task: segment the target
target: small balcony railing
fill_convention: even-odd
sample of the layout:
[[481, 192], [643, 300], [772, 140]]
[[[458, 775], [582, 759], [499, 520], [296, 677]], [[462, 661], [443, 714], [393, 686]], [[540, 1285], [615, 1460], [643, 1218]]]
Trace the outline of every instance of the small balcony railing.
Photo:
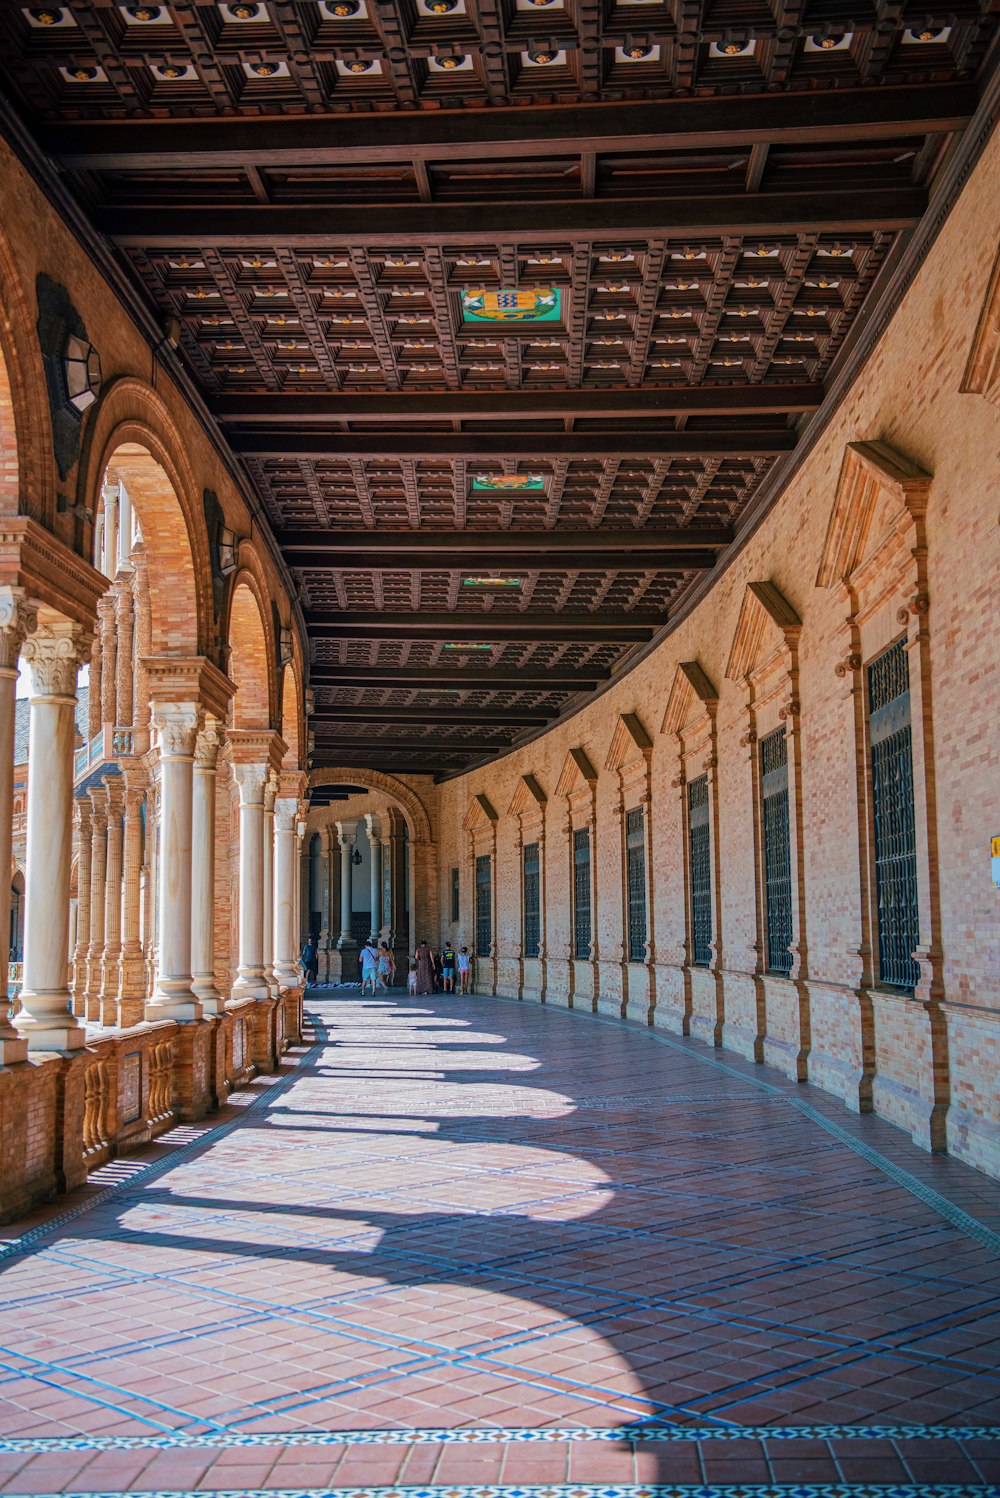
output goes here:
[[133, 749], [133, 729], [129, 727], [114, 727], [106, 724], [91, 740], [75, 751], [74, 780], [78, 782], [86, 777], [97, 765], [132, 755]]

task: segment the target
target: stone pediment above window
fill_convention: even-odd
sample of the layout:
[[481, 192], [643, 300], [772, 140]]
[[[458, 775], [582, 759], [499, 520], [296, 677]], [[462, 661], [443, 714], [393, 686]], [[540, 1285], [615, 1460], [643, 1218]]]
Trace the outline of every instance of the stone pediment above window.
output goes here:
[[794, 647], [801, 631], [801, 621], [796, 611], [776, 586], [770, 581], [748, 583], [733, 640], [726, 675], [727, 679], [742, 682], [754, 677], [781, 655]]
[[547, 801], [547, 797], [533, 774], [528, 773], [519, 777], [515, 792], [508, 810], [508, 815], [525, 817], [543, 814]]
[[609, 770], [621, 771], [634, 763], [648, 763], [652, 752], [652, 740], [638, 716], [633, 713], [620, 714], [611, 742], [604, 767]]
[[997, 253], [960, 389], [963, 393], [980, 394], [995, 405], [1000, 406], [1000, 253]]
[[482, 793], [475, 793], [471, 799], [470, 804], [463, 823], [464, 830], [474, 833], [478, 831], [492, 831], [499, 819], [497, 813], [486, 795]]
[[681, 737], [685, 734], [703, 728], [713, 721], [718, 704], [718, 694], [713, 684], [697, 661], [678, 663], [660, 732]]
[[862, 566], [895, 541], [906, 536], [914, 523], [921, 524], [926, 510], [931, 476], [906, 457], [883, 442], [860, 442], [847, 444], [816, 582], [817, 587], [828, 588], [838, 583], [852, 585]]
[[556, 786], [555, 794], [559, 796], [569, 796], [582, 788], [593, 791], [597, 784], [598, 773], [583, 747], [575, 747], [568, 752]]

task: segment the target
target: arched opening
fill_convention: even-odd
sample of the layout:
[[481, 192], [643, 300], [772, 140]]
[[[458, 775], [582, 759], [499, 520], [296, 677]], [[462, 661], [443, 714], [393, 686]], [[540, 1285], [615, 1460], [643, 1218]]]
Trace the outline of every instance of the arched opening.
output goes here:
[[282, 761], [284, 769], [297, 770], [304, 767], [300, 727], [301, 697], [296, 669], [292, 661], [283, 670], [281, 682], [280, 713], [280, 735], [287, 747]]
[[[17, 968], [23, 961], [24, 909], [24, 878], [22, 870], [17, 870], [11, 880], [8, 952], [11, 965]], [[11, 984], [7, 992], [12, 992], [14, 987], [20, 985], [17, 973], [10, 973]]]
[[0, 514], [13, 515], [18, 512], [20, 483], [18, 445], [14, 411], [13, 393], [2, 341], [0, 338]]
[[263, 613], [254, 588], [244, 575], [236, 584], [230, 606], [228, 638], [230, 652], [229, 661], [229, 674], [236, 687], [232, 710], [232, 726], [237, 729], [266, 730], [272, 726], [271, 699], [271, 679], [268, 645]]

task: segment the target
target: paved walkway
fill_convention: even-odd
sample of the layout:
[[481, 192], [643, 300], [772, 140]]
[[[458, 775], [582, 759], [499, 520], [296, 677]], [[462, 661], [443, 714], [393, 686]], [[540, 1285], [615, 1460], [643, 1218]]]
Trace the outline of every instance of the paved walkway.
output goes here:
[[85, 1191], [10, 1231], [0, 1288], [0, 1490], [9, 1493], [420, 1491], [489, 1494], [492, 1484], [554, 1494], [715, 1493], [855, 1494], [874, 1481], [883, 1495], [1000, 1493], [1000, 1188], [953, 1161], [927, 1157], [887, 1124], [853, 1117], [824, 1095], [695, 1043], [592, 1017], [487, 998], [377, 999], [320, 991], [309, 996], [316, 1031], [277, 1083], [260, 1080], [223, 1115], [103, 1170]]

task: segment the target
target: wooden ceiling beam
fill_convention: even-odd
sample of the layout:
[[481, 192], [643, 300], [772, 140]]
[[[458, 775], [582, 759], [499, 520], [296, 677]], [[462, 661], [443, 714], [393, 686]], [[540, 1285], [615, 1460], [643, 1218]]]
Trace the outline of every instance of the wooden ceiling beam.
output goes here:
[[599, 552], [589, 549], [580, 552], [556, 551], [548, 558], [540, 557], [536, 551], [504, 553], [502, 561], [491, 556], [488, 534], [484, 534], [481, 546], [464, 552], [454, 552], [436, 559], [426, 551], [400, 551], [395, 556], [381, 551], [325, 554], [321, 559], [297, 553], [285, 555], [289, 565], [327, 574], [349, 572], [451, 572], [478, 573], [485, 569], [502, 567], [505, 572], [522, 575], [532, 570], [560, 571], [606, 571], [610, 569], [634, 573], [677, 573], [712, 570], [718, 559], [717, 551], [705, 548], [686, 551], [652, 549], [638, 540], [635, 551], [603, 559]]
[[312, 687], [382, 690], [401, 690], [510, 692], [569, 693], [594, 690], [608, 679], [609, 673], [599, 670], [574, 671], [559, 669], [544, 673], [527, 667], [522, 671], [500, 670], [450, 669], [440, 664], [428, 667], [365, 667], [319, 664], [312, 666], [309, 679]]
[[524, 431], [454, 433], [450, 432], [390, 431], [362, 435], [278, 429], [259, 431], [232, 430], [228, 436], [234, 452], [265, 459], [299, 458], [459, 458], [497, 460], [506, 457], [540, 460], [553, 457], [682, 457], [775, 456], [795, 450], [796, 434], [787, 428], [742, 430], [738, 428], [709, 430], [592, 432]]
[[382, 554], [391, 561], [401, 554], [419, 554], [436, 565], [456, 566], [451, 557], [473, 553], [481, 570], [501, 566], [500, 559], [512, 555], [534, 555], [534, 566], [551, 559], [553, 566], [563, 553], [592, 553], [608, 566], [617, 555], [650, 552], [682, 553], [723, 548], [735, 539], [732, 526], [698, 527], [669, 527], [650, 525], [640, 528], [576, 530], [552, 529], [466, 530], [286, 530], [275, 533], [284, 557], [298, 565], [312, 559], [325, 565], [329, 558], [343, 558], [358, 554]]
[[385, 114], [246, 117], [104, 121], [73, 120], [72, 127], [45, 125], [38, 132], [44, 148], [70, 170], [192, 170], [226, 167], [306, 167], [361, 162], [518, 158], [593, 152], [697, 150], [763, 145], [869, 142], [962, 129], [977, 106], [977, 89], [970, 83], [927, 84], [725, 97], [712, 96], [660, 101]]
[[294, 427], [356, 421], [385, 422], [420, 420], [461, 420], [571, 418], [635, 418], [640, 415], [683, 416], [777, 415], [813, 411], [823, 402], [823, 386], [816, 383], [791, 383], [593, 390], [583, 389], [525, 391], [458, 391], [441, 393], [345, 391], [317, 395], [286, 393], [216, 395], [207, 400], [213, 415], [222, 422]]
[[[509, 750], [512, 741], [506, 739], [454, 740], [436, 734], [433, 739], [407, 739], [396, 737], [373, 739], [333, 733], [329, 735], [317, 733], [316, 742], [318, 752], [387, 759], [394, 755], [426, 754], [430, 755], [453, 754], [471, 755]], [[412, 728], [419, 728], [419, 719], [414, 715], [410, 720]], [[350, 764], [349, 760], [340, 759], [333, 762]]]
[[319, 705], [310, 716], [310, 727], [320, 731], [334, 724], [358, 723], [415, 726], [421, 724], [482, 725], [493, 729], [544, 725], [556, 715], [552, 712], [521, 709], [489, 709], [460, 706], [433, 707], [420, 705], [409, 706]]
[[197, 205], [112, 205], [93, 209], [96, 227], [119, 246], [147, 249], [259, 250], [263, 247], [328, 251], [331, 245], [353, 243], [425, 247], [430, 244], [494, 245], [502, 239], [528, 245], [590, 241], [596, 237], [742, 235], [807, 232], [818, 229], [831, 234], [914, 229], [928, 207], [925, 189], [886, 186], [866, 189], [853, 188], [637, 199], [526, 199], [511, 203], [494, 200], [430, 205], [389, 203], [365, 206], [300, 204], [234, 206], [219, 202]]
[[439, 643], [599, 643], [628, 644], [648, 641], [666, 622], [666, 612], [536, 612], [505, 615], [479, 610], [472, 612], [405, 613], [312, 611], [307, 617], [307, 632], [311, 640], [421, 640]]

